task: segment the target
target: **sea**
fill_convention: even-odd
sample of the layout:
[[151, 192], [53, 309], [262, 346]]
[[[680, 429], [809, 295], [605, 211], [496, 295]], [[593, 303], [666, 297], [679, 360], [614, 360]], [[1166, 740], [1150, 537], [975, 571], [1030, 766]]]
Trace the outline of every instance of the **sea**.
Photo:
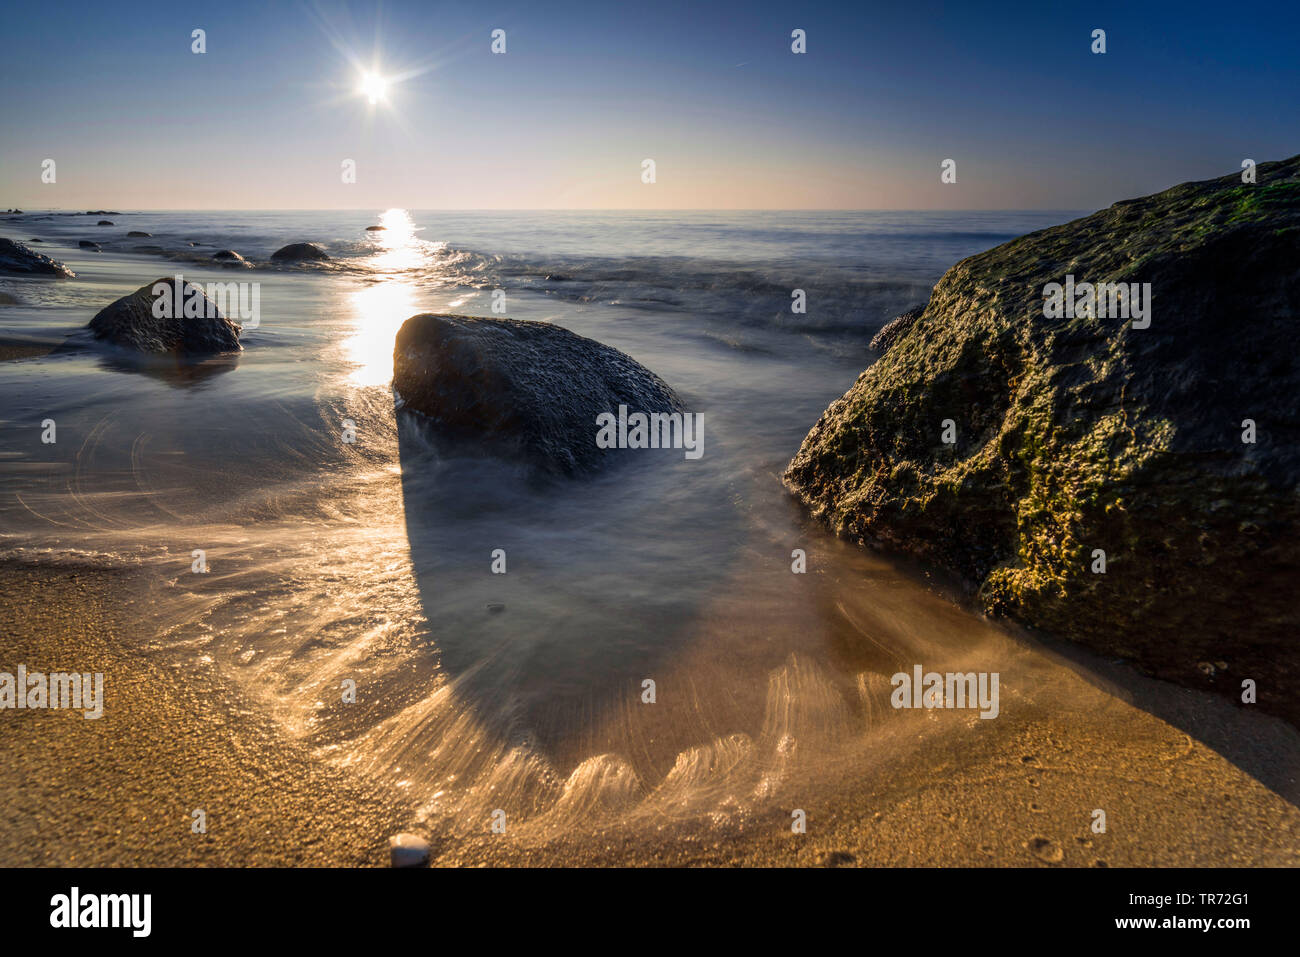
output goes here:
[[[833, 537], [782, 487], [782, 472], [819, 416], [877, 357], [868, 342], [889, 319], [926, 300], [934, 283], [960, 259], [1081, 212], [386, 211], [52, 211], [0, 217], [0, 233], [68, 264], [76, 279], [0, 278], [0, 339], [60, 344], [50, 355], [0, 362], [0, 559], [111, 569], [126, 575], [138, 652], [182, 669], [214, 671], [320, 758], [392, 790], [431, 829], [479, 832], [502, 810], [516, 828], [539, 837], [612, 820], [698, 819], [724, 827], [814, 801], [819, 783], [933, 739], [959, 747], [951, 722], [977, 729], [980, 715], [899, 714], [890, 705], [891, 675], [926, 670], [1000, 672], [1003, 714], [1020, 698], [1051, 694], [1053, 667], [1001, 623], [986, 620], [941, 573]], [[703, 456], [647, 456], [590, 476], [537, 483], [516, 464], [468, 449], [441, 451], [393, 405], [393, 337], [406, 318], [427, 311], [552, 323], [623, 350], [669, 383], [703, 422]], [[245, 325], [242, 353], [195, 364], [142, 363], [92, 343], [84, 327], [102, 307], [149, 282], [179, 275], [190, 281], [258, 283], [258, 317]], [[332, 257], [324, 263], [277, 265], [268, 260], [279, 246], [315, 242]], [[249, 266], [221, 266], [213, 252], [235, 250]]]

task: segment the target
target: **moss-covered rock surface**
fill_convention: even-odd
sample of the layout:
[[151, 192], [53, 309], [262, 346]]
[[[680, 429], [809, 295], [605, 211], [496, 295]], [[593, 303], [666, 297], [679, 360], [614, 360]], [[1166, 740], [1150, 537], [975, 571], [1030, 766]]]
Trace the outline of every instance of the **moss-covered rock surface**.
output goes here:
[[[1137, 663], [1151, 673], [1196, 687], [1211, 687], [1240, 698], [1244, 678], [1256, 682], [1260, 707], [1300, 720], [1300, 365], [1300, 157], [1258, 166], [1256, 184], [1243, 183], [1240, 174], [1180, 186], [1015, 240], [955, 264], [937, 284], [924, 311], [812, 428], [785, 474], [790, 490], [843, 536], [907, 551], [951, 568], [969, 582], [986, 610]], [[1044, 317], [1045, 288], [1070, 274], [1076, 283], [1151, 283], [1150, 326], [1136, 329], [1131, 317]]]

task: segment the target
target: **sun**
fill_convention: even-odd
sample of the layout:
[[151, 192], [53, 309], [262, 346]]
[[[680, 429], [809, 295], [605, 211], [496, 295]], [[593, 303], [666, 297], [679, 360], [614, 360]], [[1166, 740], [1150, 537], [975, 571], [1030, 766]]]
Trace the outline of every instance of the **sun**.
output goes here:
[[377, 73], [367, 72], [362, 75], [360, 87], [360, 94], [367, 96], [370, 104], [375, 104], [385, 97], [388, 86], [388, 81]]

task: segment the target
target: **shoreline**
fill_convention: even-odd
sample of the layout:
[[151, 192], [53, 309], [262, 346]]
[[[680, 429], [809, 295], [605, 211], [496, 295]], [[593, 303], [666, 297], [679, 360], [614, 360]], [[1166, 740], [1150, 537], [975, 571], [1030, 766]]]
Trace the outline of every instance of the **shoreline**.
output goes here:
[[[6, 621], [4, 666], [104, 673], [104, 716], [86, 721], [80, 711], [0, 711], [0, 735], [6, 755], [0, 788], [0, 866], [358, 866], [387, 864], [387, 838], [408, 815], [360, 781], [344, 779], [238, 700], [221, 677], [165, 671], [133, 650], [126, 602], [131, 586], [129, 573], [81, 567], [51, 567], [0, 561], [0, 620]], [[191, 812], [198, 807], [207, 812], [207, 834], [191, 833]]]
[[[1037, 706], [987, 722], [958, 742], [940, 737], [900, 752], [884, 740], [850, 754], [837, 781], [808, 802], [808, 834], [791, 834], [785, 792], [733, 825], [632, 816], [557, 833], [535, 832], [526, 821], [512, 835], [441, 835], [416, 823], [414, 810], [389, 791], [316, 758], [212, 672], [164, 670], [131, 649], [131, 572], [0, 560], [0, 614], [6, 625], [6, 666], [105, 672], [105, 717], [94, 722], [63, 712], [0, 712], [7, 755], [0, 791], [0, 863], [9, 866], [386, 866], [388, 836], [411, 829], [431, 840], [434, 866], [1293, 866], [1300, 863], [1300, 733], [1279, 719], [1239, 709], [1209, 695], [1140, 676], [1125, 665], [1106, 665], [1077, 649], [1037, 646], [1051, 658], [1074, 658], [1074, 708]], [[190, 806], [207, 810], [208, 834], [190, 834]], [[1107, 808], [1108, 833], [1091, 834], [1092, 808]]]

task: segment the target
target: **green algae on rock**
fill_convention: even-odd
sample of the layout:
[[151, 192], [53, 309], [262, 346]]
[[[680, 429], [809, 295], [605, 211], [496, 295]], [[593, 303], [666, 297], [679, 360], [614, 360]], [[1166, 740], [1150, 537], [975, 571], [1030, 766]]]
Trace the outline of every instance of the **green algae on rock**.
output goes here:
[[[1244, 184], [1239, 174], [1183, 185], [1015, 240], [957, 263], [937, 284], [925, 309], [814, 425], [785, 474], [786, 485], [818, 516], [845, 537], [911, 552], [954, 570], [973, 587], [984, 609], [1133, 662], [1151, 674], [1241, 697], [1244, 679], [1256, 683], [1260, 707], [1300, 721], [1300, 661], [1296, 585], [1300, 562], [1300, 383], [1295, 336], [1300, 330], [1300, 157], [1257, 166], [1258, 183]], [[1151, 283], [1150, 327], [1123, 317], [1044, 316], [1045, 287], [1070, 275], [1079, 283]]]

